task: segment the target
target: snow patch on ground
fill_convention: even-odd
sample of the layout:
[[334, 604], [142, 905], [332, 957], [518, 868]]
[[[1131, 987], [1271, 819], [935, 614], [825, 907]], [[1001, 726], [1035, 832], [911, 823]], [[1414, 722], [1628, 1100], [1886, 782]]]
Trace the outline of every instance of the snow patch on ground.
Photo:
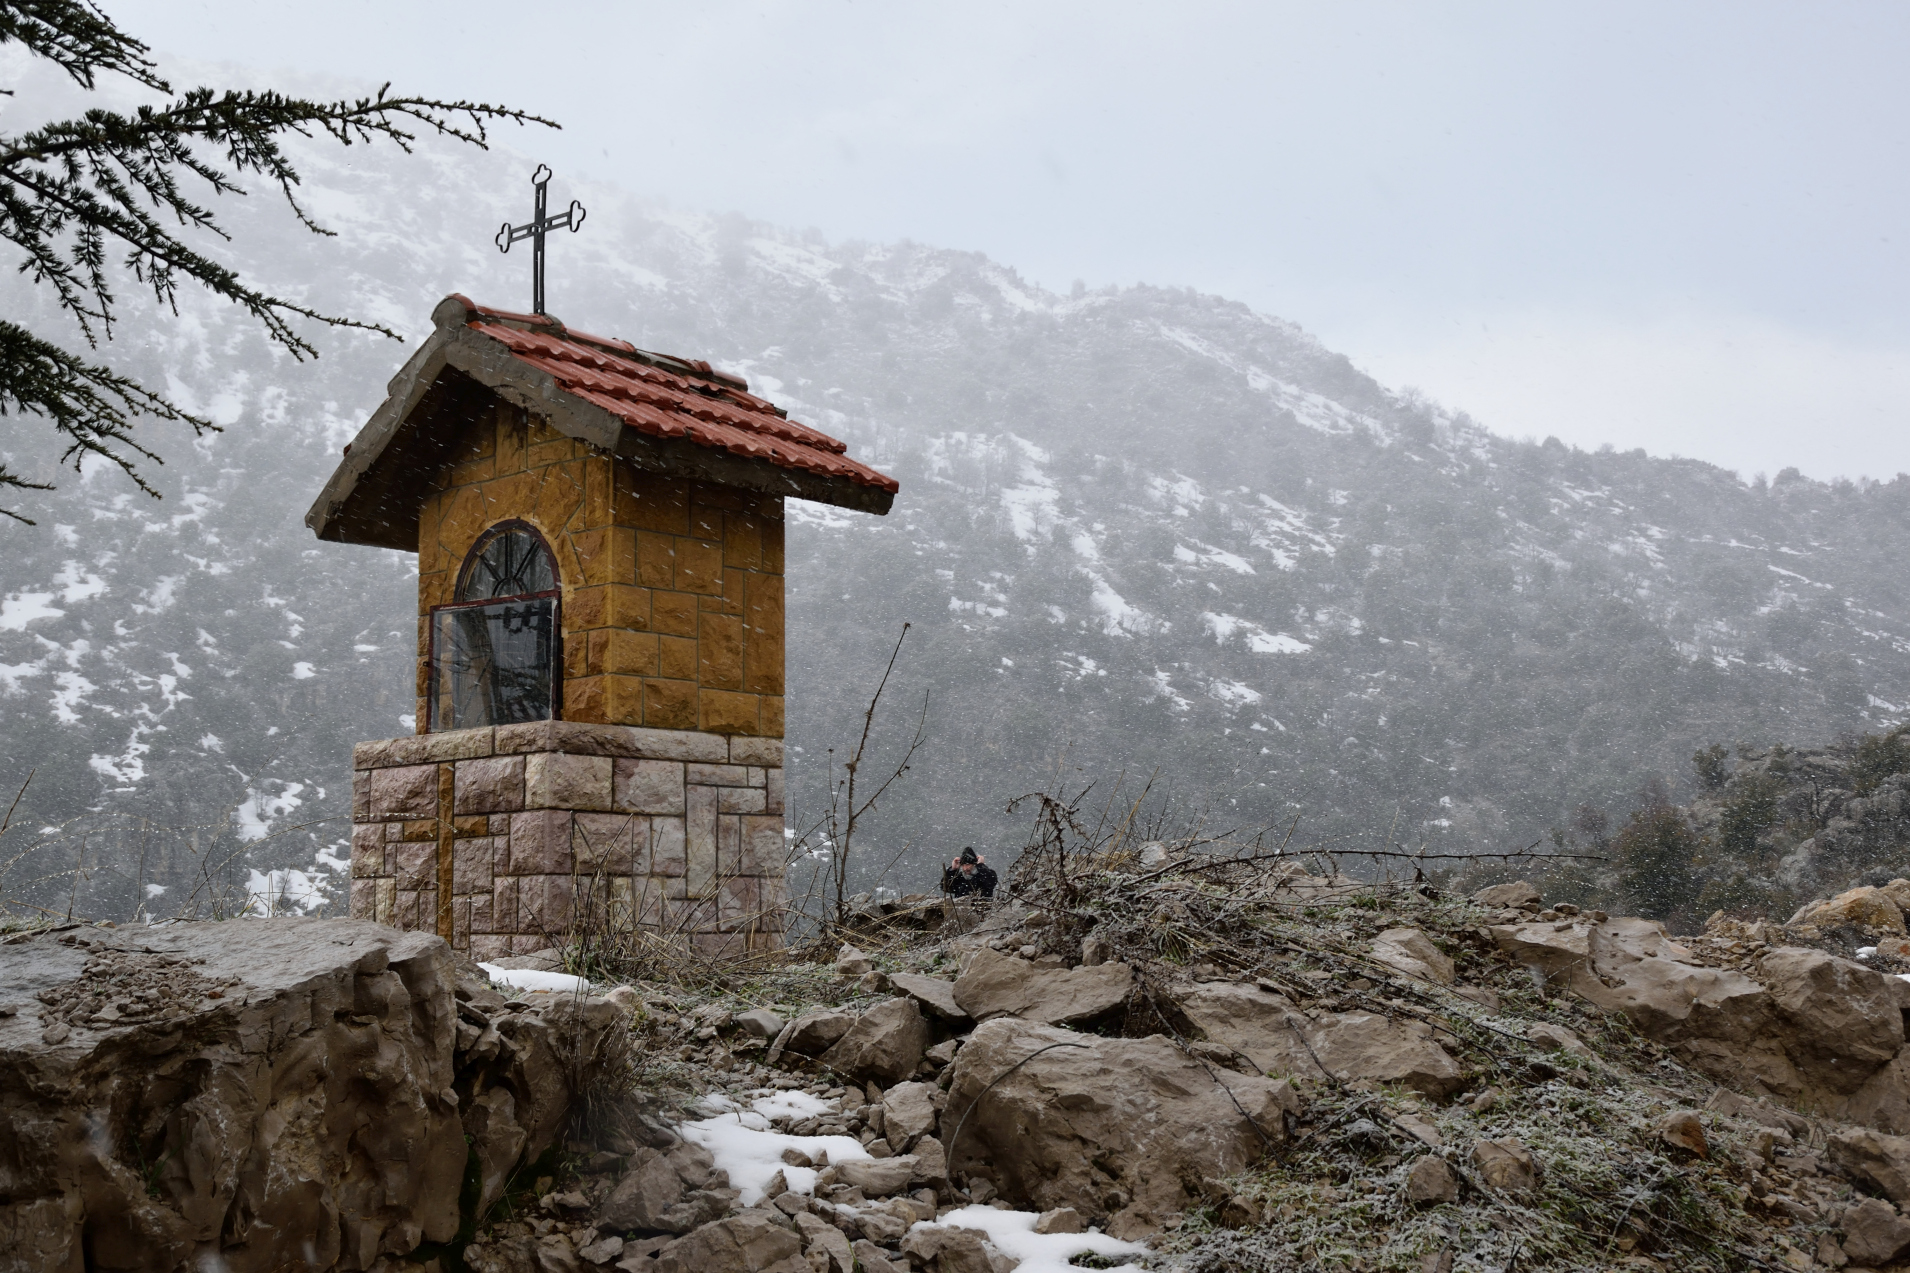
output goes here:
[[49, 592], [20, 592], [9, 595], [0, 601], [0, 630], [23, 631], [28, 624], [41, 619], [62, 617], [65, 612], [50, 605], [56, 594]]
[[1272, 633], [1248, 620], [1226, 613], [1206, 612], [1201, 615], [1204, 628], [1215, 637], [1217, 644], [1225, 645], [1237, 634], [1244, 636], [1249, 651], [1254, 653], [1297, 654], [1309, 652], [1313, 646], [1284, 633]]
[[488, 963], [478, 963], [479, 967], [493, 984], [529, 992], [566, 993], [587, 993], [592, 986], [586, 979], [570, 974], [530, 969], [507, 969]]
[[718, 1168], [728, 1172], [731, 1186], [739, 1190], [741, 1204], [748, 1207], [763, 1200], [767, 1184], [781, 1170], [791, 1191], [812, 1195], [818, 1170], [785, 1165], [782, 1153], [791, 1147], [814, 1159], [825, 1153], [830, 1164], [872, 1158], [855, 1138], [847, 1136], [796, 1136], [771, 1130], [773, 1116], [808, 1117], [835, 1111], [836, 1107], [806, 1093], [785, 1092], [754, 1099], [746, 1109], [722, 1097], [706, 1096], [703, 1103], [720, 1111], [713, 1116], [679, 1127], [684, 1138], [710, 1151]]
[[[1080, 1234], [1038, 1234], [1033, 1230], [1038, 1218], [1035, 1212], [999, 1210], [991, 1206], [971, 1205], [947, 1213], [934, 1222], [919, 1222], [912, 1230], [943, 1228], [981, 1230], [1002, 1253], [1020, 1262], [1015, 1273], [1076, 1273], [1072, 1258], [1085, 1253], [1106, 1257], [1146, 1255], [1148, 1248], [1137, 1243], [1125, 1242], [1093, 1230]], [[1141, 1266], [1130, 1261], [1112, 1268], [1127, 1273], [1140, 1273]]]

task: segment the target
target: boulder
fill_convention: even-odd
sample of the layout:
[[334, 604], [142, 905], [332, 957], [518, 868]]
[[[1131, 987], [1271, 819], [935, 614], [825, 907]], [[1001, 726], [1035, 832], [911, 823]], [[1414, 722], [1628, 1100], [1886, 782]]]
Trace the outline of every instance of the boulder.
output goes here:
[[[0, 1220], [9, 1258], [37, 1269], [87, 1269], [220, 1268], [238, 1273], [286, 1267], [367, 1269], [382, 1257], [455, 1236], [466, 1148], [453, 1076], [458, 1022], [451, 951], [439, 937], [352, 920], [282, 918], [115, 929], [75, 928], [7, 939], [0, 952], [0, 1153], [7, 1166]], [[526, 1102], [520, 1093], [499, 1118], [520, 1116]]]
[[1313, 1055], [1328, 1074], [1342, 1082], [1363, 1079], [1383, 1083], [1397, 1083], [1438, 1099], [1447, 1096], [1464, 1086], [1464, 1075], [1457, 1063], [1434, 1039], [1432, 1028], [1424, 1022], [1366, 1013], [1323, 1014], [1305, 1033]]
[[1161, 1036], [1139, 1039], [1094, 1037], [1015, 1018], [1001, 1018], [979, 1026], [952, 1065], [944, 1120], [945, 1146], [956, 1179], [986, 1174], [1016, 1206], [1041, 1211], [1070, 1206], [1087, 1216], [1106, 1217], [1109, 1197], [1118, 1191], [1129, 1199], [1121, 1227], [1132, 1233], [1199, 1204], [1199, 1182], [1237, 1174], [1285, 1139], [1285, 1115], [1300, 1108], [1290, 1083], [1206, 1068]]
[[1383, 931], [1375, 938], [1372, 948], [1373, 959], [1412, 978], [1449, 986], [1455, 979], [1455, 970], [1452, 960], [1441, 951], [1422, 930], [1415, 928], [1396, 928]]
[[734, 1022], [755, 1037], [768, 1041], [776, 1039], [785, 1027], [786, 1023], [777, 1013], [765, 1008], [747, 1011], [734, 1016]]
[[1894, 1202], [1910, 1206], [1910, 1137], [1895, 1136], [1860, 1127], [1845, 1127], [1830, 1132], [1827, 1139], [1827, 1154], [1833, 1163], [1872, 1184]]
[[890, 1197], [907, 1189], [915, 1175], [916, 1159], [909, 1154], [880, 1159], [855, 1160], [838, 1163], [835, 1168], [839, 1182], [862, 1190], [865, 1196], [872, 1198]]
[[1260, 1071], [1306, 1083], [1325, 1082], [1328, 1076], [1312, 1055], [1306, 1036], [1312, 1024], [1286, 997], [1248, 982], [1207, 982], [1198, 984], [1178, 1001], [1183, 1012], [1207, 1039], [1248, 1057]]
[[1119, 1012], [1132, 988], [1132, 971], [1125, 963], [1108, 963], [1065, 970], [1037, 968], [1032, 962], [981, 948], [952, 987], [956, 1005], [978, 1022], [1008, 1015], [1052, 1025], [1086, 1024]]
[[1438, 1155], [1428, 1155], [1417, 1160], [1409, 1171], [1406, 1186], [1407, 1202], [1417, 1206], [1425, 1206], [1456, 1202], [1459, 1192], [1458, 1178], [1449, 1164]]
[[1540, 891], [1530, 883], [1523, 880], [1484, 888], [1473, 895], [1473, 900], [1481, 906], [1495, 909], [1536, 908], [1541, 904], [1542, 898]]
[[1910, 1248], [1910, 1221], [1906, 1221], [1890, 1203], [1873, 1198], [1864, 1200], [1844, 1213], [1840, 1224], [1845, 1236], [1842, 1245], [1843, 1254], [1855, 1265], [1877, 1267], [1893, 1263]]
[[1198, 984], [1179, 1001], [1183, 1012], [1211, 1040], [1245, 1056], [1262, 1072], [1292, 1079], [1301, 1084], [1363, 1080], [1406, 1085], [1431, 1096], [1446, 1096], [1464, 1084], [1463, 1072], [1424, 1023], [1365, 1013], [1323, 1014], [1311, 1019], [1282, 996], [1251, 983], [1211, 982]]
[[704, 1225], [660, 1249], [653, 1263], [654, 1273], [811, 1273], [810, 1267], [801, 1260], [801, 1244], [796, 1234], [759, 1210], [750, 1210]]
[[1885, 888], [1863, 886], [1805, 905], [1787, 921], [1786, 927], [1806, 926], [1827, 927], [1850, 925], [1902, 935], [1906, 932], [1903, 909]]
[[981, 1231], [944, 1225], [925, 1225], [914, 1228], [903, 1240], [901, 1248], [913, 1263], [932, 1273], [1009, 1273], [1015, 1263], [1000, 1253]]
[[685, 1185], [667, 1158], [656, 1150], [645, 1147], [632, 1156], [623, 1175], [599, 1208], [598, 1221], [600, 1229], [622, 1231], [686, 1231], [665, 1222], [665, 1215], [683, 1199]]
[[852, 1250], [863, 1273], [909, 1273], [909, 1266], [906, 1259], [899, 1264], [891, 1260], [887, 1253], [866, 1238], [858, 1240], [852, 1244]]
[[1902, 914], [1910, 915], [1910, 880], [1899, 878], [1880, 886], [1880, 890], [1896, 904]]
[[897, 1085], [884, 1094], [882, 1103], [883, 1117], [883, 1133], [893, 1146], [903, 1149], [935, 1128], [938, 1113], [933, 1100], [938, 1091], [933, 1085], [920, 1082], [906, 1082]]
[[968, 1013], [961, 1008], [954, 998], [954, 983], [944, 979], [913, 973], [897, 973], [889, 977], [890, 988], [915, 1000], [932, 1015], [955, 1024], [966, 1024], [970, 1019]]
[[1862, 965], [1812, 949], [1785, 947], [1771, 953], [1760, 963], [1760, 976], [1789, 1028], [1782, 1042], [1790, 1061], [1824, 1091], [1853, 1093], [1873, 1072], [1897, 1056], [1904, 1042], [1903, 1016], [1887, 977]]
[[848, 1237], [836, 1226], [810, 1213], [798, 1212], [793, 1218], [810, 1268], [816, 1273], [856, 1273], [856, 1259]]
[[1481, 1139], [1475, 1142], [1471, 1154], [1472, 1165], [1486, 1187], [1496, 1192], [1511, 1195], [1526, 1195], [1536, 1190], [1543, 1174], [1536, 1159], [1522, 1142], [1514, 1138], [1496, 1140]]
[[941, 1141], [935, 1136], [922, 1136], [914, 1146], [912, 1155], [916, 1161], [911, 1183], [939, 1190], [947, 1184], [948, 1173], [946, 1155]]
[[857, 1019], [819, 1059], [826, 1067], [861, 1082], [895, 1083], [912, 1075], [922, 1059], [928, 1043], [928, 1028], [914, 1000], [900, 996], [876, 1005]]
[[1573, 1031], [1565, 1027], [1540, 1021], [1527, 1027], [1527, 1038], [1544, 1049], [1552, 1051], [1564, 1051], [1577, 1055], [1590, 1055], [1591, 1051]]
[[806, 1056], [820, 1056], [843, 1037], [858, 1018], [852, 1013], [831, 1010], [808, 1014], [793, 1021], [777, 1036], [769, 1057], [772, 1062], [780, 1051], [790, 1051]]
[[838, 975], [848, 977], [859, 977], [873, 971], [873, 964], [866, 954], [851, 944], [845, 942], [839, 950], [835, 963], [835, 971]]
[[1086, 1223], [1074, 1208], [1057, 1208], [1038, 1215], [1033, 1231], [1040, 1234], [1078, 1234], [1086, 1232]]
[[1697, 1112], [1689, 1110], [1673, 1110], [1659, 1119], [1654, 1129], [1658, 1139], [1668, 1146], [1702, 1158], [1709, 1158], [1709, 1148], [1700, 1117]]

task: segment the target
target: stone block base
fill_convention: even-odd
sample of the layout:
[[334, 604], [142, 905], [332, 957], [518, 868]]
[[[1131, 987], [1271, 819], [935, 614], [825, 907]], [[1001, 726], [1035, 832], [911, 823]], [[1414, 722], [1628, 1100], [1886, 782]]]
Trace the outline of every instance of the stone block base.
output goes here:
[[779, 946], [785, 909], [782, 741], [763, 737], [549, 721], [359, 743], [354, 752], [352, 916], [438, 934], [477, 959], [527, 953], [592, 931], [643, 929], [677, 938], [709, 954]]

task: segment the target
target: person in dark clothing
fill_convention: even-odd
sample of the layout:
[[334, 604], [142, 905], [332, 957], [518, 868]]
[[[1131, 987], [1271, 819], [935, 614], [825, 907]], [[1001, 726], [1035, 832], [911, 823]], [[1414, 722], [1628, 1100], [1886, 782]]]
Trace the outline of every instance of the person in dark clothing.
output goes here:
[[967, 847], [944, 871], [942, 890], [950, 896], [957, 898], [979, 894], [983, 899], [991, 899], [999, 881], [996, 872], [986, 864], [985, 858], [978, 857], [973, 847]]

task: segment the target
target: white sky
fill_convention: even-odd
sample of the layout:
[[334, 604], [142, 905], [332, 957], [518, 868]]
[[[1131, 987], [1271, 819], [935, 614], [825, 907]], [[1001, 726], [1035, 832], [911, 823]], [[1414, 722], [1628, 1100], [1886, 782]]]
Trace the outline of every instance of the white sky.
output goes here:
[[115, 20], [163, 53], [393, 83], [395, 90], [508, 102], [558, 118], [566, 131], [505, 138], [556, 168], [559, 206], [566, 174], [590, 175], [689, 208], [732, 212], [840, 238], [901, 239], [984, 252], [1049, 288], [1136, 282], [1196, 286], [1299, 322], [1390, 385], [1415, 385], [1500, 432], [1695, 456], [1752, 474], [1793, 465], [1818, 478], [1910, 471], [1910, 73], [1910, 5], [1865, 3], [1153, 3], [587, 2], [343, 0], [103, 0]]

